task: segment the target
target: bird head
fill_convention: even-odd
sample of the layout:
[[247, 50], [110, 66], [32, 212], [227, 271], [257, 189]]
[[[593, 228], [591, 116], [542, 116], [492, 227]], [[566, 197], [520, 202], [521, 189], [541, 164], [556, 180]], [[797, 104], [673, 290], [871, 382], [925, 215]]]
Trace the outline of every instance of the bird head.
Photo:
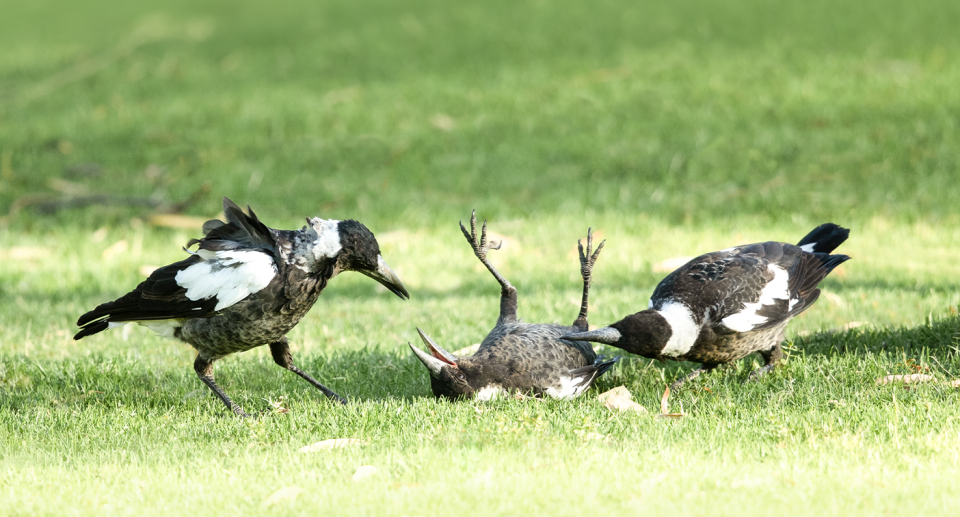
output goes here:
[[429, 371], [432, 391], [437, 398], [443, 397], [451, 400], [474, 397], [479, 389], [478, 384], [488, 385], [485, 383], [477, 383], [479, 371], [475, 369], [469, 359], [463, 360], [446, 351], [418, 328], [419, 335], [430, 351], [429, 355], [414, 345], [409, 345], [413, 352]]
[[355, 271], [374, 279], [402, 299], [408, 299], [409, 295], [398, 277], [381, 256], [378, 242], [372, 232], [360, 222], [353, 220], [326, 220], [318, 218], [310, 218], [308, 230], [316, 233], [316, 238], [311, 241], [311, 262], [318, 263], [323, 259], [334, 259], [333, 276], [343, 271]]
[[666, 320], [654, 310], [644, 310], [629, 316], [614, 324], [591, 331], [574, 333], [563, 335], [560, 339], [583, 341], [607, 344], [644, 357], [659, 357], [660, 352], [671, 336], [672, 331]]

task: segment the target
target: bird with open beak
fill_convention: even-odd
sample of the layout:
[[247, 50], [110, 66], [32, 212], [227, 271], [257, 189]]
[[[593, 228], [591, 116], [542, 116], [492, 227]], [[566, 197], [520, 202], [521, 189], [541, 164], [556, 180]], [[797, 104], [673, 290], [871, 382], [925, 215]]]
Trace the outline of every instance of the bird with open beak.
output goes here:
[[203, 225], [204, 238], [190, 240], [187, 247], [198, 246], [186, 259], [157, 269], [132, 291], [116, 300], [102, 304], [79, 318], [76, 340], [131, 322], [147, 327], [163, 337], [180, 340], [193, 346], [199, 352], [193, 366], [198, 376], [230, 410], [241, 416], [248, 416], [214, 381], [213, 362], [227, 355], [268, 344], [276, 363], [300, 376], [330, 398], [342, 403], [346, 401], [293, 364], [286, 335], [313, 306], [330, 279], [345, 271], [355, 271], [372, 278], [402, 299], [410, 298], [401, 281], [385, 262], [373, 233], [358, 221], [307, 218], [308, 225], [299, 230], [277, 230], [265, 226], [248, 206], [248, 214], [225, 197], [224, 211], [227, 221], [211, 220]]
[[514, 392], [568, 399], [576, 397], [592, 386], [593, 382], [620, 358], [604, 361], [598, 358], [591, 345], [582, 341], [560, 339], [562, 335], [575, 331], [587, 331], [588, 296], [592, 270], [603, 244], [591, 255], [592, 235], [588, 230], [586, 253], [578, 240], [583, 286], [583, 294], [580, 313], [572, 326], [522, 323], [517, 317], [517, 291], [487, 259], [487, 250], [500, 248], [500, 244], [487, 243], [485, 222], [477, 239], [475, 211], [471, 218], [469, 233], [461, 222], [460, 227], [476, 256], [497, 280], [501, 287], [500, 312], [496, 325], [484, 339], [476, 353], [468, 357], [457, 357], [445, 350], [418, 328], [418, 332], [430, 354], [411, 344], [410, 348], [428, 370], [434, 395], [452, 400], [472, 398], [486, 400]]

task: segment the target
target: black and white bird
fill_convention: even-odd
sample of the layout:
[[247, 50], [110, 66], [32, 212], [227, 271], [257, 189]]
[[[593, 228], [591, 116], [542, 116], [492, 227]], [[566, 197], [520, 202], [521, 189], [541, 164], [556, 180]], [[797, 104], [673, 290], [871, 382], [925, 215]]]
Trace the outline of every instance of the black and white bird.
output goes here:
[[785, 329], [790, 319], [804, 311], [817, 300], [820, 290], [816, 287], [833, 269], [851, 257], [829, 254], [848, 238], [849, 230], [829, 223], [817, 227], [796, 245], [773, 241], [734, 247], [695, 258], [669, 275], [656, 287], [647, 309], [629, 316], [609, 326], [592, 331], [566, 334], [563, 338], [605, 343], [647, 358], [700, 362], [701, 367], [672, 384], [673, 390], [702, 373], [756, 352], [765, 359], [765, 365], [749, 375], [754, 378], [774, 370], [782, 355], [781, 343], [785, 337]]
[[520, 322], [517, 317], [517, 291], [495, 268], [487, 259], [487, 252], [501, 245], [487, 242], [485, 221], [478, 241], [476, 231], [476, 219], [474, 210], [469, 233], [461, 222], [460, 227], [477, 257], [501, 285], [500, 313], [496, 325], [482, 342], [476, 353], [469, 357], [457, 357], [443, 349], [418, 328], [419, 335], [430, 350], [429, 354], [410, 344], [411, 349], [429, 371], [432, 390], [436, 396], [449, 399], [468, 398], [487, 400], [513, 392], [528, 393], [566, 399], [577, 397], [590, 387], [596, 379], [610, 368], [619, 358], [607, 361], [598, 358], [590, 344], [582, 341], [563, 340], [561, 336], [570, 332], [587, 330], [588, 295], [593, 266], [603, 246], [602, 242], [591, 256], [592, 234], [588, 231], [586, 253], [578, 240], [581, 269], [584, 285], [580, 312], [572, 327], [553, 324], [533, 324]]
[[[278, 230], [266, 227], [249, 207], [246, 215], [236, 204], [224, 197], [224, 212], [228, 222], [210, 220], [203, 225], [204, 238], [191, 240], [185, 249], [190, 255], [187, 259], [157, 269], [134, 290], [79, 317], [78, 324], [82, 328], [73, 338], [77, 340], [133, 321], [166, 338], [177, 339], [192, 345], [199, 353], [193, 366], [201, 381], [203, 381], [231, 411], [244, 417], [247, 414], [233, 402], [214, 381], [213, 362], [230, 354], [269, 344], [274, 361], [305, 379], [327, 396], [342, 403], [347, 402], [294, 365], [286, 335], [311, 308], [329, 281], [342, 271], [354, 271], [370, 276], [402, 299], [410, 298], [401, 281], [382, 258], [375, 236], [361, 222], [307, 218], [308, 225], [297, 231]], [[197, 252], [187, 250], [196, 243]]]

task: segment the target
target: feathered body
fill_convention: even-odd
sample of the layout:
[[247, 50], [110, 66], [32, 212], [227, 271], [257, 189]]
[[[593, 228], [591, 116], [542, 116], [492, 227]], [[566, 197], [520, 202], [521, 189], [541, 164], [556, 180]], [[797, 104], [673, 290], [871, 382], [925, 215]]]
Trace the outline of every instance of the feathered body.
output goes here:
[[818, 284], [836, 267], [851, 257], [829, 254], [847, 238], [849, 231], [833, 224], [825, 224], [814, 230], [796, 245], [773, 241], [739, 246], [698, 256], [664, 278], [656, 288], [645, 311], [641, 311], [607, 327], [591, 332], [572, 333], [564, 337], [606, 343], [648, 358], [698, 362], [704, 365], [691, 376], [754, 353], [761, 353], [767, 364], [755, 374], [759, 375], [772, 370], [782, 355], [780, 344], [785, 338], [785, 329], [790, 320], [811, 306], [819, 296]]
[[231, 409], [243, 414], [213, 382], [212, 362], [227, 355], [269, 344], [278, 363], [304, 376], [290, 361], [285, 336], [313, 306], [330, 279], [342, 271], [358, 271], [376, 279], [402, 298], [408, 296], [399, 280], [382, 259], [375, 237], [364, 225], [352, 220], [340, 221], [311, 218], [307, 226], [295, 231], [277, 230], [266, 227], [250, 209], [247, 214], [225, 197], [224, 210], [228, 222], [213, 220], [203, 224], [204, 238], [189, 241], [188, 247], [199, 246], [187, 259], [157, 269], [131, 292], [116, 300], [102, 304], [78, 319], [80, 330], [74, 338], [79, 339], [128, 322], [136, 322], [153, 330], [165, 338], [180, 339], [198, 350], [197, 373]]
[[560, 339], [566, 333], [587, 330], [588, 293], [592, 269], [603, 244], [591, 255], [592, 236], [588, 234], [587, 252], [580, 246], [581, 270], [584, 280], [584, 290], [580, 314], [573, 326], [550, 324], [523, 323], [517, 319], [517, 290], [499, 274], [486, 257], [487, 250], [500, 248], [486, 242], [486, 222], [477, 240], [475, 213], [471, 219], [471, 232], [461, 225], [461, 229], [477, 256], [501, 284], [501, 302], [500, 315], [495, 326], [482, 341], [476, 353], [468, 357], [456, 357], [441, 348], [421, 331], [420, 336], [431, 351], [429, 355], [411, 345], [412, 349], [430, 371], [432, 392], [437, 396], [451, 399], [472, 397], [486, 399], [512, 392], [528, 393], [559, 398], [574, 398], [584, 391], [616, 361], [600, 361], [591, 345], [582, 341]]

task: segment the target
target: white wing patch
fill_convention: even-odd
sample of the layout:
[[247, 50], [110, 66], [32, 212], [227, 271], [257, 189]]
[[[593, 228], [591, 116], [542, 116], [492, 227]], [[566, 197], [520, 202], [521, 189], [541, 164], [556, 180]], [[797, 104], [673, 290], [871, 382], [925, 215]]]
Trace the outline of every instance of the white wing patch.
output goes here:
[[551, 387], [546, 388], [544, 392], [549, 396], [556, 399], [572, 399], [578, 396], [589, 387], [589, 383], [585, 382], [585, 375], [574, 377], [561, 376], [559, 388]]
[[811, 243], [800, 246], [801, 250], [806, 252], [813, 253], [817, 243]]
[[216, 297], [218, 302], [214, 310], [218, 311], [233, 305], [266, 287], [277, 273], [277, 269], [273, 257], [259, 251], [243, 250], [218, 251], [200, 250], [196, 254], [205, 260], [178, 272], [175, 278], [178, 285], [187, 289], [185, 296], [191, 300], [204, 300]]
[[774, 278], [762, 288], [758, 302], [745, 304], [744, 309], [740, 312], [724, 318], [721, 323], [729, 329], [739, 332], [747, 332], [768, 321], [767, 317], [756, 314], [763, 306], [774, 305], [776, 299], [789, 300], [789, 273], [785, 270], [770, 263], [768, 270], [774, 274]]
[[700, 326], [696, 322], [691, 311], [683, 304], [671, 301], [663, 304], [661, 309], [657, 311], [670, 325], [672, 333], [667, 343], [661, 352], [665, 356], [676, 357], [687, 353], [693, 346], [700, 333]]

